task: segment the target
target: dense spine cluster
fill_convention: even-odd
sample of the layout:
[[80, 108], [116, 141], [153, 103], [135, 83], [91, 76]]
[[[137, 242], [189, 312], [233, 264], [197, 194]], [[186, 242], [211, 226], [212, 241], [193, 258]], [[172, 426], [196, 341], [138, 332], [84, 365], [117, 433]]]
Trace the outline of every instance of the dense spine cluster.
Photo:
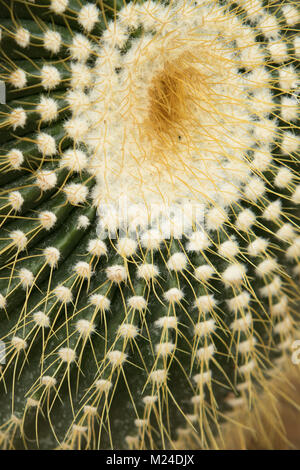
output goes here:
[[5, 360], [0, 366], [0, 447], [5, 448], [64, 448], [68, 449], [135, 448], [222, 447], [223, 427], [227, 424], [242, 432], [234, 413], [240, 409], [255, 409], [260, 395], [266, 393], [276, 413], [276, 395], [281, 387], [271, 377], [283, 378], [298, 327], [297, 307], [300, 248], [299, 219], [299, 105], [300, 13], [295, 1], [227, 0], [116, 2], [65, 0], [0, 0], [0, 78], [6, 85], [6, 104], [0, 105], [0, 338], [5, 348]]

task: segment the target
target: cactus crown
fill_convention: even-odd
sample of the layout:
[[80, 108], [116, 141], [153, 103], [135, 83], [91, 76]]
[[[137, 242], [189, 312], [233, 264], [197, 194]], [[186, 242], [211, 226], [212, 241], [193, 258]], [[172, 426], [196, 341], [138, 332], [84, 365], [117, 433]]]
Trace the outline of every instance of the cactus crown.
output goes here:
[[297, 88], [300, 51], [299, 12], [295, 2], [250, 0], [147, 1], [134, 3], [68, 0], [12, 0], [9, 5], [3, 3], [4, 17], [0, 23], [0, 78], [6, 85], [6, 104], [0, 106], [0, 180], [2, 185], [0, 207], [0, 334], [7, 353], [0, 370], [0, 443], [2, 447], [83, 448], [160, 448], [199, 445], [203, 448], [219, 446], [225, 421], [233, 422], [233, 409], [253, 408], [264, 390], [276, 407], [274, 372], [279, 381], [297, 330], [296, 302], [300, 249], [297, 209], [300, 199], [298, 151], [299, 139]]

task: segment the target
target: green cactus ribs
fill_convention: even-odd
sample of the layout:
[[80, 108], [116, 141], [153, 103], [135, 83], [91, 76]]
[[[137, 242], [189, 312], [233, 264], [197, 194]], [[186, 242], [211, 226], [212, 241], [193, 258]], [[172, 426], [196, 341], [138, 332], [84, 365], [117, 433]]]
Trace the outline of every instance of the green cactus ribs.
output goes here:
[[300, 44], [300, 11], [294, 1], [228, 0], [188, 0], [131, 2], [92, 0], [0, 0], [0, 78], [6, 86], [6, 103], [0, 106], [0, 337], [6, 353], [0, 368], [0, 447], [6, 449], [137, 449], [222, 448], [225, 429], [243, 436], [243, 427], [234, 414], [246, 409], [257, 415], [261, 395], [266, 395], [272, 409], [271, 420], [277, 420], [276, 399], [290, 367], [293, 344], [298, 335], [299, 262], [300, 252], [299, 217], [299, 137], [298, 100]]

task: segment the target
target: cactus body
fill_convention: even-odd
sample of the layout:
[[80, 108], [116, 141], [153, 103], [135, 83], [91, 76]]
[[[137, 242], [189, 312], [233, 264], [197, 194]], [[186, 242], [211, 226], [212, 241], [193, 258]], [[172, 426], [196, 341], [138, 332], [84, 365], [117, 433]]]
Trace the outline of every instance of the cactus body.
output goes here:
[[6, 348], [6, 359], [0, 370], [0, 443], [3, 448], [151, 448], [156, 449], [195, 445], [205, 448], [222, 446], [222, 426], [236, 408], [254, 409], [263, 391], [273, 399], [272, 373], [281, 377], [297, 332], [297, 277], [299, 273], [300, 241], [297, 207], [300, 202], [298, 147], [299, 129], [297, 92], [300, 49], [299, 12], [294, 2], [262, 2], [258, 0], [217, 1], [213, 0], [134, 3], [68, 0], [12, 0], [1, 5], [0, 78], [6, 85], [6, 104], [0, 105], [0, 217], [0, 336]]

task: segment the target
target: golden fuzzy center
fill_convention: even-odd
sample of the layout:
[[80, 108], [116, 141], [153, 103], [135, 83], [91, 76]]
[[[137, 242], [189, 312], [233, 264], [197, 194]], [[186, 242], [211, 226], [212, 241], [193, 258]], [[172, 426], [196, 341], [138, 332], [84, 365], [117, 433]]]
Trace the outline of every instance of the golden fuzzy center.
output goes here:
[[[201, 108], [201, 102], [208, 99], [209, 92], [206, 77], [197, 70], [193, 65], [193, 61], [196, 60], [190, 53], [185, 56], [181, 56], [175, 62], [166, 62], [163, 71], [159, 73], [153, 78], [148, 94], [149, 100], [148, 110], [148, 115], [142, 126], [141, 137], [151, 143], [153, 151], [147, 156], [154, 160], [161, 160], [166, 154], [176, 156], [179, 143], [191, 146], [193, 130], [197, 128], [199, 136], [199, 130], [200, 122], [196, 115], [196, 109]], [[203, 99], [204, 94], [207, 96]]]

